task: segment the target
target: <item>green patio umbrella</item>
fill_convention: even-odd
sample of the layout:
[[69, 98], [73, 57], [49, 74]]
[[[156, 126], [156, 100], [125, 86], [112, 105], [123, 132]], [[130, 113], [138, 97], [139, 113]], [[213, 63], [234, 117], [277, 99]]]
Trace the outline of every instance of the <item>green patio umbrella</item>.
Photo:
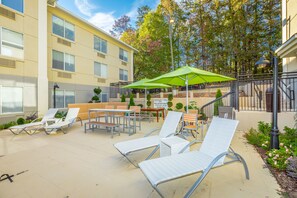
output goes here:
[[229, 77], [217, 74], [203, 70], [188, 66], [184, 66], [179, 68], [174, 71], [170, 72], [155, 78], [149, 81], [149, 82], [154, 83], [162, 83], [171, 85], [182, 86], [186, 86], [186, 99], [187, 113], [188, 111], [188, 85], [190, 85], [213, 82], [218, 82], [236, 80], [236, 79]]
[[[123, 88], [140, 89], [144, 89], [145, 91], [145, 101], [146, 101], [146, 93], [147, 89], [164, 88], [170, 88], [171, 86], [165, 84], [159, 83], [152, 83], [147, 81], [150, 81], [150, 79], [145, 78], [143, 79], [138, 81], [125, 86], [123, 86]], [[145, 106], [146, 106], [146, 102], [145, 102]]]

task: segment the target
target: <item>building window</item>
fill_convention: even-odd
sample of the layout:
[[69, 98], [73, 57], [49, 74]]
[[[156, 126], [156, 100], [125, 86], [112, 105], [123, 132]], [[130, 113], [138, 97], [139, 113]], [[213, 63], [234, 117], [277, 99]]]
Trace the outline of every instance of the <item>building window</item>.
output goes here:
[[73, 91], [60, 90], [56, 90], [56, 108], [67, 108], [68, 106], [68, 104], [74, 104], [75, 102], [75, 92]]
[[103, 78], [107, 78], [107, 65], [102, 63], [96, 62], [94, 62], [94, 73], [95, 75]]
[[74, 41], [75, 37], [75, 26], [72, 24], [58, 17], [52, 15], [53, 33], [59, 36], [63, 37], [72, 41]]
[[23, 88], [19, 87], [0, 87], [0, 98], [1, 104], [0, 102], [1, 108], [0, 110], [2, 114], [6, 113], [16, 113], [23, 112]]
[[101, 96], [101, 102], [108, 102], [108, 94], [106, 93], [102, 93], [100, 94]]
[[20, 59], [24, 59], [24, 49], [23, 34], [12, 31], [5, 28], [1, 28], [0, 26], [0, 41], [1, 47], [0, 51], [1, 55], [12, 57]]
[[66, 71], [75, 72], [75, 57], [72, 55], [65, 53], [54, 50], [53, 49], [52, 58], [52, 68], [53, 68]]
[[123, 81], [128, 81], [128, 71], [126, 70], [120, 69], [119, 75], [119, 79]]
[[107, 41], [96, 36], [94, 36], [94, 49], [98, 51], [106, 54], [107, 52]]
[[128, 62], [128, 52], [124, 50], [121, 48], [120, 47], [119, 54], [119, 58], [124, 61], [127, 62]]
[[6, 6], [19, 12], [23, 13], [23, 9], [24, 5], [23, 0], [0, 0], [0, 2], [1, 4]]

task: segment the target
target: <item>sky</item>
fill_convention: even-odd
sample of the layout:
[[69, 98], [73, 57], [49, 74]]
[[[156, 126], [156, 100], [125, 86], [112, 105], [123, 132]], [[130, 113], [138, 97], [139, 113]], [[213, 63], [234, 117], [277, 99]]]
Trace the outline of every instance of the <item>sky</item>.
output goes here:
[[58, 5], [59, 5], [67, 10], [84, 19], [96, 26], [108, 32], [111, 30], [115, 20], [124, 15], [128, 15], [131, 19], [132, 23], [136, 21], [137, 13], [137, 8], [147, 4], [151, 9], [155, 9], [161, 0], [76, 0], [72, 1], [68, 0], [58, 0]]

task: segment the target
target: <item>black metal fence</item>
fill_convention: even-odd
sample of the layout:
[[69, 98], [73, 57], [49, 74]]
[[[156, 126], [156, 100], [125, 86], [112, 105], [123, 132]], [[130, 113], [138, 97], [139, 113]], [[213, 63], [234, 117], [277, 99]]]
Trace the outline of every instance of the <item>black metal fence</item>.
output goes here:
[[[273, 83], [272, 74], [264, 74], [260, 75], [242, 75], [238, 77], [237, 86], [238, 96], [238, 110], [251, 111], [272, 111], [272, 107], [273, 101], [272, 102], [273, 87]], [[297, 106], [295, 98], [296, 98], [297, 82], [297, 72], [292, 72], [288, 73], [280, 73], [278, 79], [278, 94], [279, 102], [278, 107], [279, 111], [284, 112], [291, 112], [296, 111], [296, 106]]]

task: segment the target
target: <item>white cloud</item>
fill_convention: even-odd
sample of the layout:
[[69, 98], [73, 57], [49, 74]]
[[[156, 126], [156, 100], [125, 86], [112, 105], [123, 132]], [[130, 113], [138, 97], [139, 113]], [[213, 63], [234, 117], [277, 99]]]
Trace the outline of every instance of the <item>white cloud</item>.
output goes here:
[[92, 9], [93, 11], [96, 7], [96, 6], [88, 2], [88, 0], [75, 0], [75, 4], [79, 11], [83, 14], [89, 17], [93, 16], [92, 15]]
[[107, 32], [112, 29], [112, 27], [116, 18], [113, 16], [113, 12], [107, 13], [102, 13], [98, 12], [93, 16], [88, 19], [89, 22], [102, 29]]

